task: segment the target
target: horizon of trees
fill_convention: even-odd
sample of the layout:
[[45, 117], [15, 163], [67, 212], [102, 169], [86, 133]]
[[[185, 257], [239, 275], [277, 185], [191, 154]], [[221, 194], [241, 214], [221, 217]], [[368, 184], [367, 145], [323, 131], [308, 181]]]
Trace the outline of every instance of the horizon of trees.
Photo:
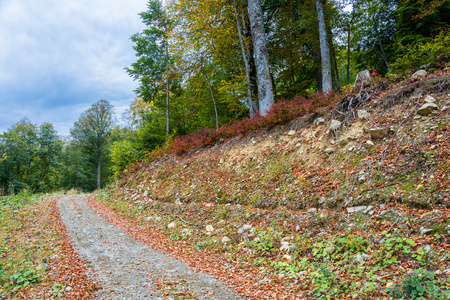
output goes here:
[[381, 75], [392, 76], [439, 58], [449, 65], [449, 50], [450, 0], [304, 0], [298, 1], [276, 0], [206, 0], [202, 1], [176, 0], [164, 5], [161, 0], [149, 0], [147, 10], [139, 15], [147, 28], [131, 37], [136, 55], [136, 61], [124, 70], [139, 83], [135, 98], [125, 116], [129, 125], [119, 126], [115, 120], [113, 108], [107, 100], [100, 100], [83, 113], [72, 128], [70, 138], [66, 140], [59, 138], [51, 123], [34, 124], [28, 119], [21, 120], [0, 136], [0, 196], [26, 189], [37, 192], [76, 188], [88, 191], [98, 189], [112, 181], [131, 163], [144, 159], [153, 149], [172, 142], [175, 136], [183, 136], [199, 129], [217, 129], [223, 124], [264, 113], [274, 103], [280, 99], [288, 101], [298, 96], [305, 96], [323, 89], [339, 91], [341, 87], [351, 84], [359, 71], [366, 69]]

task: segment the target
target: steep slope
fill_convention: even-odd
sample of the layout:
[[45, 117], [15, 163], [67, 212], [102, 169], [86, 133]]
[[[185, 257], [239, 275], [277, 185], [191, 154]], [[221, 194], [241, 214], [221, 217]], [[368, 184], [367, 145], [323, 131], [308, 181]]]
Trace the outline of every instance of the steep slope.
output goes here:
[[342, 99], [335, 109], [297, 119], [288, 123], [234, 138], [183, 156], [167, 156], [148, 164], [143, 163], [138, 171], [129, 173], [119, 180], [104, 199], [105, 203], [130, 218], [163, 231], [176, 245], [189, 249], [191, 256], [206, 255], [218, 261], [215, 274], [223, 274], [232, 284], [242, 282], [242, 272], [234, 277], [228, 273], [231, 267], [251, 274], [239, 288], [246, 296], [271, 298], [336, 297], [376, 298], [386, 296], [411, 295], [412, 291], [420, 291], [419, 286], [428, 286], [423, 293], [430, 297], [441, 298], [449, 287], [450, 183], [450, 74], [436, 73], [423, 78], [418, 75], [392, 86], [382, 82], [356, 91]]

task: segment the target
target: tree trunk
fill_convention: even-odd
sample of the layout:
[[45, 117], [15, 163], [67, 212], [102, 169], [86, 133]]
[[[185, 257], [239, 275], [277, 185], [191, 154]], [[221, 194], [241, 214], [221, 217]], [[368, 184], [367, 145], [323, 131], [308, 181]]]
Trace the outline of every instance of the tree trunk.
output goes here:
[[324, 9], [323, 5], [322, 0], [316, 0], [316, 6], [318, 18], [318, 25], [320, 42], [321, 56], [322, 80], [322, 88], [325, 93], [329, 92], [332, 88], [332, 82], [331, 63], [330, 52], [327, 37], [325, 18], [324, 13]]
[[210, 94], [213, 102], [215, 114], [215, 122], [216, 128], [218, 131], [219, 127], [218, 118], [218, 113], [215, 99], [213, 93], [212, 87], [211, 85], [205, 69], [204, 69], [202, 65], [202, 68], [207, 84], [209, 88]]
[[350, 39], [351, 31], [350, 26], [349, 26], [347, 38], [348, 39], [347, 46], [347, 84], [350, 84], [350, 56], [351, 52], [350, 47]]
[[378, 40], [381, 51], [381, 53], [387, 68], [389, 70], [390, 67], [388, 63], [384, 49], [382, 45], [380, 37], [378, 35]]
[[170, 120], [169, 111], [170, 113], [169, 106], [169, 88], [170, 84], [169, 71], [169, 60], [168, 47], [167, 43], [165, 48], [166, 52], [166, 92], [166, 135], [169, 136], [170, 134]]
[[[253, 50], [250, 33], [250, 30], [248, 30], [248, 22], [245, 18], [244, 14], [240, 12], [237, 7], [236, 0], [233, 0], [233, 2], [236, 18], [236, 22], [241, 50], [244, 62], [246, 74], [248, 101], [249, 112], [251, 118], [259, 109], [259, 105], [257, 97], [257, 93], [256, 72], [255, 65], [253, 57]], [[241, 17], [243, 24], [243, 28], [244, 34], [242, 34], [241, 26], [239, 20]]]
[[258, 84], [259, 102], [260, 113], [263, 115], [271, 108], [274, 103], [273, 86], [270, 72], [269, 61], [266, 38], [264, 30], [260, 0], [248, 0], [248, 10], [255, 56], [256, 68]]
[[97, 190], [100, 190], [101, 188], [100, 178], [101, 170], [101, 158], [102, 157], [98, 156], [97, 161]]

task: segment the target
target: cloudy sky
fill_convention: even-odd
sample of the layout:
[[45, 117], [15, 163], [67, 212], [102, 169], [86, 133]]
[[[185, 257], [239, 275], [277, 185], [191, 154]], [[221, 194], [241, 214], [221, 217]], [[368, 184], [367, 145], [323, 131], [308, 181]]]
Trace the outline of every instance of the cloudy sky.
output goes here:
[[0, 0], [0, 134], [26, 116], [34, 124], [46, 122], [52, 123], [60, 135], [67, 135], [70, 129], [81, 113], [89, 108], [91, 104], [101, 99], [109, 100], [115, 107], [118, 118], [135, 97], [133, 91], [138, 85], [123, 70], [136, 59], [129, 36], [144, 29], [138, 13], [146, 10], [146, 0]]

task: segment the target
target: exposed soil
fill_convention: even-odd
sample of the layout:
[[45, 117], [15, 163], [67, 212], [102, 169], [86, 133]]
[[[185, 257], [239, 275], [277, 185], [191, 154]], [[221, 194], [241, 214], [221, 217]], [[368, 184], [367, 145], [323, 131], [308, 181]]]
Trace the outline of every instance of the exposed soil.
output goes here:
[[58, 208], [70, 238], [79, 252], [87, 260], [91, 275], [95, 277], [101, 288], [97, 295], [97, 299], [168, 299], [160, 286], [172, 285], [170, 294], [184, 298], [211, 299], [241, 299], [238, 295], [213, 276], [198, 272], [191, 268], [185, 263], [153, 249], [130, 236], [115, 225], [104, 220], [88, 205], [89, 197], [76, 195], [78, 196], [65, 196], [58, 201]]

